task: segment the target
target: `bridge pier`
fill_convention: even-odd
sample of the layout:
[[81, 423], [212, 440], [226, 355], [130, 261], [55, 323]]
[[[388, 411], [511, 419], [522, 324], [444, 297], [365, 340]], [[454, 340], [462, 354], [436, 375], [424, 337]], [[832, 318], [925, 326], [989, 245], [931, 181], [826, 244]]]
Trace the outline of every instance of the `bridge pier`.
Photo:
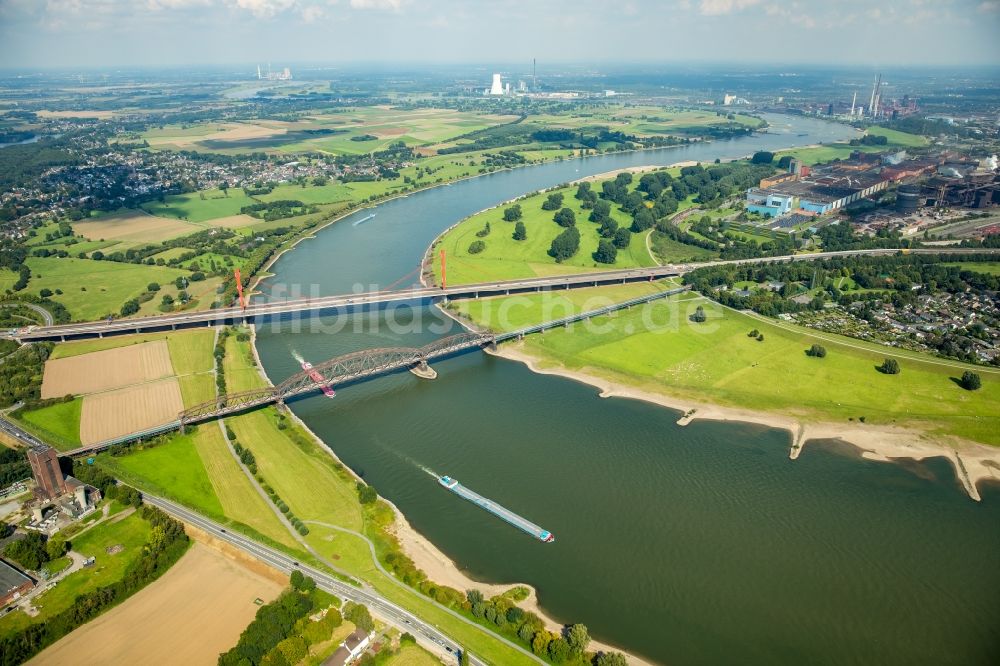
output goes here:
[[427, 364], [426, 359], [420, 359], [420, 361], [414, 366], [410, 368], [410, 372], [416, 376], [423, 379], [432, 380], [437, 378], [437, 372]]
[[494, 339], [490, 341], [489, 346], [489, 350], [494, 353], [497, 352], [498, 347], [495, 339]]

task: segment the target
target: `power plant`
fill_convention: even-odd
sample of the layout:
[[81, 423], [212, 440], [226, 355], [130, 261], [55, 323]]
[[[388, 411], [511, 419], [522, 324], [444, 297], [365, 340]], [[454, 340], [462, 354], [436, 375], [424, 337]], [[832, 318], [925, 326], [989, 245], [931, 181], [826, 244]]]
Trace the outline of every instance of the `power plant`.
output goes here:
[[270, 63], [267, 64], [266, 71], [262, 71], [261, 65], [257, 65], [257, 80], [277, 80], [281, 81], [290, 80], [293, 78], [290, 68], [286, 67], [280, 72], [272, 72]]

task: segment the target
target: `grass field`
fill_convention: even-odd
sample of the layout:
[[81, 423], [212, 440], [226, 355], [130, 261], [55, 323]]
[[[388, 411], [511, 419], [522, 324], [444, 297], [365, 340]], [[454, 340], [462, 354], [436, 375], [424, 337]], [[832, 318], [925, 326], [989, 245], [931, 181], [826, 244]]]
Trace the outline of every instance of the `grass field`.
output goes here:
[[[94, 565], [71, 574], [36, 599], [35, 606], [41, 611], [37, 617], [31, 618], [21, 611], [14, 612], [0, 619], [0, 637], [31, 624], [44, 621], [71, 606], [79, 595], [113, 583], [122, 578], [128, 566], [138, 558], [151, 533], [150, 526], [137, 515], [133, 514], [117, 522], [107, 522], [91, 529], [72, 540], [72, 550], [93, 558], [97, 559]], [[121, 553], [108, 554], [106, 548], [122, 545]]]
[[153, 202], [143, 204], [143, 209], [149, 213], [160, 217], [180, 219], [198, 223], [240, 214], [240, 208], [257, 203], [240, 188], [230, 188], [226, 194], [218, 190], [206, 190], [192, 193], [168, 196], [163, 203]]
[[[572, 369], [583, 369], [622, 383], [684, 399], [762, 411], [775, 411], [803, 419], [845, 423], [863, 416], [871, 424], [905, 424], [939, 435], [952, 435], [992, 445], [1000, 445], [1000, 381], [983, 372], [983, 389], [973, 392], [960, 389], [953, 380], [966, 366], [938, 365], [933, 358], [912, 354], [899, 356], [902, 373], [894, 376], [881, 374], [874, 368], [895, 351], [825, 336], [819, 338], [803, 329], [778, 324], [729, 310], [707, 300], [673, 297], [669, 300], [603, 317], [594, 323], [608, 325], [603, 332], [590, 331], [579, 325], [526, 340], [526, 351]], [[496, 321], [495, 311], [503, 307], [503, 298], [463, 302], [455, 306], [476, 321]], [[687, 321], [697, 302], [703, 305], [710, 318], [701, 325]], [[817, 341], [829, 350], [825, 359], [807, 357], [804, 352]], [[515, 329], [533, 320], [523, 316], [505, 324]], [[762, 343], [746, 335], [754, 327], [766, 336]], [[651, 317], [652, 326], [645, 325], [643, 317]], [[542, 298], [532, 293], [527, 299]]]
[[851, 146], [847, 143], [837, 143], [779, 151], [777, 155], [781, 156], [790, 155], [809, 165], [819, 164], [837, 160], [847, 159], [853, 151], [870, 152], [879, 152], [894, 149], [926, 146], [929, 142], [925, 137], [874, 126], [868, 129], [866, 133], [877, 136], [886, 136], [889, 142], [886, 146]]
[[45, 287], [54, 292], [52, 299], [63, 304], [76, 320], [95, 320], [111, 313], [117, 314], [125, 302], [140, 295], [150, 282], [169, 283], [188, 272], [173, 268], [73, 258], [31, 257], [24, 262], [33, 270], [28, 289], [36, 293]]
[[102, 466], [114, 475], [128, 483], [133, 479], [142, 479], [140, 486], [201, 510], [212, 516], [223, 516], [223, 510], [195, 444], [196, 434], [192, 432], [182, 435], [175, 435], [165, 443], [138, 451], [127, 456], [116, 457], [104, 456], [99, 457]]
[[947, 266], [958, 267], [963, 270], [981, 273], [989, 275], [1000, 275], [1000, 262], [955, 262], [951, 263], [946, 263], [941, 265]]
[[386, 666], [440, 666], [441, 662], [439, 659], [421, 647], [414, 645], [407, 645], [400, 650], [399, 653], [391, 657], [385, 662]]
[[694, 261], [703, 261], [713, 259], [719, 256], [718, 252], [679, 242], [661, 233], [654, 230], [650, 239], [653, 252], [659, 261], [664, 264]]
[[217, 424], [206, 423], [194, 432], [193, 442], [226, 517], [251, 527], [274, 541], [292, 548], [299, 546], [285, 526], [279, 521], [266, 501], [256, 490], [234, 458]]
[[0, 269], [0, 292], [2, 292], [12, 288], [19, 278], [19, 274], [9, 269]]
[[[632, 234], [630, 247], [619, 250], [614, 265], [600, 264], [592, 258], [600, 240], [599, 225], [586, 220], [590, 212], [579, 207], [580, 202], [574, 198], [575, 186], [556, 190], [564, 195], [563, 206], [574, 211], [581, 236], [580, 248], [576, 255], [559, 264], [548, 253], [551, 241], [564, 230], [553, 219], [554, 212], [540, 209], [549, 193], [534, 195], [517, 202], [522, 208], [527, 237], [523, 242], [512, 239], [515, 223], [503, 221], [503, 211], [509, 204], [473, 215], [445, 234], [437, 249], [446, 251], [448, 284], [463, 284], [617, 268], [639, 267], [656, 265], [647, 248], [644, 234]], [[629, 226], [632, 220], [629, 216], [612, 206], [611, 216], [622, 226]], [[478, 254], [469, 254], [470, 243], [478, 240], [485, 241], [486, 249]], [[486, 223], [490, 223], [491, 233], [483, 238], [477, 238], [476, 233], [483, 229]], [[440, 283], [440, 263], [435, 261], [435, 277]]]
[[37, 435], [44, 441], [61, 450], [69, 450], [80, 446], [80, 426], [83, 401], [79, 397], [70, 401], [59, 403], [33, 410], [24, 410], [18, 413], [16, 417], [26, 428]]

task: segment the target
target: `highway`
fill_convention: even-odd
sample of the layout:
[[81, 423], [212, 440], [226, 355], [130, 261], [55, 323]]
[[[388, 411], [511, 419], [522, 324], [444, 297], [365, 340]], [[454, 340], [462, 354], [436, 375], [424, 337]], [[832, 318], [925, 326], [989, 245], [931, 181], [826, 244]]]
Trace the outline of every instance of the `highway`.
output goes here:
[[[34, 326], [7, 332], [5, 336], [23, 341], [60, 340], [196, 326], [214, 326], [303, 313], [353, 309], [399, 302], [471, 298], [525, 291], [595, 286], [655, 279], [682, 275], [698, 268], [735, 264], [750, 264], [813, 260], [848, 256], [897, 254], [899, 249], [878, 249], [814, 253], [742, 260], [691, 263], [632, 269], [601, 271], [576, 274], [444, 287], [422, 287], [297, 299], [276, 300], [248, 305], [245, 310], [235, 307], [189, 312], [181, 312], [136, 318], [118, 319], [48, 326]], [[990, 254], [999, 252], [993, 249], [963, 248], [948, 248], [947, 254]], [[912, 254], [941, 254], [940, 248], [920, 248], [907, 251]]]
[[[198, 528], [224, 541], [289, 576], [296, 569], [315, 580], [319, 587], [341, 598], [365, 605], [375, 615], [413, 635], [426, 645], [430, 643], [437, 652], [453, 655], [456, 664], [461, 645], [435, 627], [381, 596], [368, 587], [359, 589], [324, 572], [296, 561], [288, 555], [258, 543], [182, 506], [162, 498], [143, 492], [143, 501], [159, 508], [180, 521]], [[486, 666], [486, 662], [469, 653], [470, 663], [479, 666]], [[542, 663], [528, 652], [500, 637], [493, 637], [504, 642]]]

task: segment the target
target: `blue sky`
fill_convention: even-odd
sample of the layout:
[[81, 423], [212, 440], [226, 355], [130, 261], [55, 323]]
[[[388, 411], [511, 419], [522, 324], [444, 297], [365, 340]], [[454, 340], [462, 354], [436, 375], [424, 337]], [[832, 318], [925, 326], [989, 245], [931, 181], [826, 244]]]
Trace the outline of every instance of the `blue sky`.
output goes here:
[[94, 66], [313, 62], [506, 63], [536, 58], [544, 62], [683, 61], [810, 63], [831, 65], [1000, 64], [1000, 0], [593, 0], [67, 0], [0, 0], [0, 67]]

